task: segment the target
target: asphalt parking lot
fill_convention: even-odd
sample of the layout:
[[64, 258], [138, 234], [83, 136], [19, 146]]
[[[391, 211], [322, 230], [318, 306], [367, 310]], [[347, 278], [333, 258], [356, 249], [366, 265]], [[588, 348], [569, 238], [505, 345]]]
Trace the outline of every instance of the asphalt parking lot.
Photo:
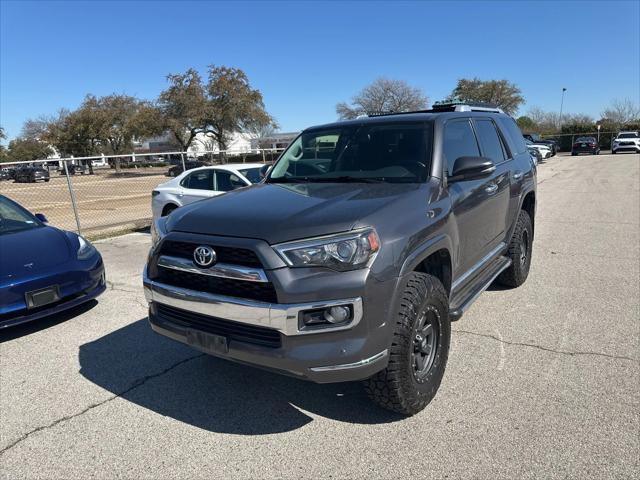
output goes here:
[[140, 275], [149, 245], [148, 234], [131, 234], [97, 243], [106, 263], [109, 289], [97, 302], [51, 320], [0, 332], [0, 406], [1, 412], [0, 467], [3, 478], [435, 478], [639, 478], [640, 466], [640, 155], [555, 157], [539, 167], [538, 210], [533, 264], [527, 284], [515, 291], [491, 287], [453, 328], [451, 355], [441, 388], [433, 403], [417, 416], [405, 419], [370, 405], [358, 384], [316, 385], [212, 358], [152, 333], [148, 326]]

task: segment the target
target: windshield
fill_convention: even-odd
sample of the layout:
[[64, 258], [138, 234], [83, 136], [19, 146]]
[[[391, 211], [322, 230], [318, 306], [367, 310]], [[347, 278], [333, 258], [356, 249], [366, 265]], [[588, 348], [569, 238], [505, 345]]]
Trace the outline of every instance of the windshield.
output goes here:
[[639, 137], [638, 133], [633, 132], [631, 133], [622, 133], [618, 135], [618, 138], [637, 138]]
[[0, 196], [0, 235], [25, 230], [36, 228], [42, 225], [36, 218], [27, 211], [23, 209], [5, 197]]
[[272, 183], [323, 182], [341, 182], [368, 183], [379, 182], [402, 183], [420, 183], [426, 181], [428, 174], [428, 154], [430, 150], [432, 131], [431, 123], [376, 123], [338, 126], [330, 129], [318, 129], [302, 133], [288, 148], [273, 168], [267, 182]]
[[237, 170], [253, 184], [254, 183], [259, 183], [262, 179], [260, 172], [261, 168], [259, 167], [255, 167], [257, 168], [241, 169]]

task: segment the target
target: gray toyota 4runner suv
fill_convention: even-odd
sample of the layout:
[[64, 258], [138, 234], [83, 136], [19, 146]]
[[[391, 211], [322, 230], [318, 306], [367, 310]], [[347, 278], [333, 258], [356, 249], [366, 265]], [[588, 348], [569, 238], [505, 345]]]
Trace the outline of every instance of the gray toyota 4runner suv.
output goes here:
[[210, 354], [321, 383], [363, 380], [370, 398], [385, 408], [408, 415], [419, 412], [432, 400], [441, 382], [449, 353], [452, 321], [457, 319], [494, 280], [513, 288], [526, 281], [531, 261], [536, 201], [536, 172], [521, 133], [512, 118], [493, 107], [470, 105], [442, 105], [430, 111], [381, 115], [308, 128], [287, 149], [261, 183], [186, 206], [157, 221], [152, 228], [152, 246], [143, 277], [152, 330]]

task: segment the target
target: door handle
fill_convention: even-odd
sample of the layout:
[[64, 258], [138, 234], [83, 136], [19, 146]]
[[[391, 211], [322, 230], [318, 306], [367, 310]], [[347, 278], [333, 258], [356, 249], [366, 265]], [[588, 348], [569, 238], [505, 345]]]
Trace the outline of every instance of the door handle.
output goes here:
[[513, 178], [516, 180], [522, 179], [523, 173], [522, 171], [516, 171], [515, 173], [514, 171]]
[[492, 194], [494, 194], [498, 189], [498, 185], [494, 183], [492, 183], [485, 187], [485, 192], [491, 195]]

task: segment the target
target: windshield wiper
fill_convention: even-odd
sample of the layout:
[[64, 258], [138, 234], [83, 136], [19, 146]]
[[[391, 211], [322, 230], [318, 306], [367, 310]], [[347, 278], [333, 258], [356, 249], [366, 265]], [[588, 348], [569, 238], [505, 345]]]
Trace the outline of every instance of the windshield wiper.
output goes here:
[[385, 177], [365, 177], [343, 176], [337, 176], [335, 177], [324, 177], [314, 178], [310, 181], [316, 182], [337, 183], [386, 183]]
[[279, 177], [275, 178], [269, 178], [266, 183], [308, 183], [312, 181], [309, 177]]

